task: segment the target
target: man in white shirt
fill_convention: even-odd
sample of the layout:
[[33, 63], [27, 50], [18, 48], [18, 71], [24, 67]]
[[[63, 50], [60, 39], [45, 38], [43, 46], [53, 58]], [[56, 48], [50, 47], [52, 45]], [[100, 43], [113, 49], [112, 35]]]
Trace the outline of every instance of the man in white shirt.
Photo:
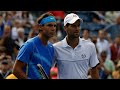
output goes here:
[[96, 47], [98, 51], [98, 54], [99, 58], [102, 51], [106, 51], [107, 53], [107, 59], [110, 60], [111, 58], [110, 44], [109, 43], [105, 38], [104, 30], [99, 30], [98, 35], [97, 44], [96, 42]]
[[93, 79], [99, 79], [99, 76], [97, 66], [99, 64], [99, 60], [98, 60], [95, 47], [93, 43], [89, 41], [82, 39], [78, 36], [80, 36], [80, 23], [83, 22], [81, 18], [79, 18], [79, 16], [73, 13], [69, 14], [64, 18], [64, 28], [67, 34], [67, 36], [61, 41], [54, 44], [55, 50], [55, 59], [58, 65], [58, 78], [61, 79], [88, 79], [88, 74], [89, 68], [91, 71], [91, 75]]
[[91, 41], [90, 35], [90, 31], [88, 29], [84, 29], [82, 35], [82, 37], [83, 39]]

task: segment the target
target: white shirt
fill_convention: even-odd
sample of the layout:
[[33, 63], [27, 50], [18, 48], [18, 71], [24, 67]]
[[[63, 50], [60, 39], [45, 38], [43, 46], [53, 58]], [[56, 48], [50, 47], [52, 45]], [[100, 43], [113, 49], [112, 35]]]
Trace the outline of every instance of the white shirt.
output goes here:
[[85, 40], [92, 41], [90, 40], [92, 39], [88, 38], [89, 39], [81, 38]]
[[99, 60], [98, 60], [95, 47], [93, 43], [89, 41], [81, 39], [80, 37], [79, 39], [79, 43], [74, 49], [70, 46], [67, 43], [66, 38], [63, 39], [63, 40], [52, 45], [55, 47], [55, 51], [56, 55], [55, 53], [56, 58], [55, 60], [57, 61], [58, 67], [58, 78], [61, 79], [87, 79], [88, 75], [88, 71], [90, 67], [91, 67], [91, 68], [96, 66], [99, 62]]
[[111, 59], [111, 55], [110, 46], [107, 40], [104, 39], [102, 42], [98, 37], [97, 41], [96, 46], [98, 50], [99, 58], [102, 51], [106, 51], [107, 53], [107, 59], [110, 60]]
[[13, 27], [12, 30], [11, 34], [12, 32], [12, 39], [14, 40], [18, 38], [18, 34], [17, 29], [16, 27]]

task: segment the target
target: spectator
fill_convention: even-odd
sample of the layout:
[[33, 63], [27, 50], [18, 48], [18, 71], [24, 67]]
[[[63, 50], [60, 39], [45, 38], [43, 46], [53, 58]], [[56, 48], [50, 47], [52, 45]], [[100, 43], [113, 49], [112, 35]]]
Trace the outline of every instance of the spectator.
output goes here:
[[120, 61], [119, 61], [116, 66], [116, 69], [112, 74], [113, 79], [120, 79]]
[[39, 31], [38, 29], [38, 25], [37, 24], [33, 24], [35, 25], [32, 25], [31, 31], [29, 32], [28, 39], [32, 38], [38, 35]]
[[4, 32], [2, 38], [0, 40], [0, 44], [1, 46], [5, 46], [7, 54], [11, 56], [12, 56], [14, 44], [15, 44], [13, 40], [12, 39], [10, 33], [11, 35], [11, 27], [7, 25], [5, 25], [4, 30]]
[[98, 36], [94, 35], [91, 37], [91, 40], [94, 44], [96, 49], [97, 55], [98, 57], [99, 55], [98, 54], [98, 50], [96, 46], [97, 41], [97, 37]]
[[28, 35], [32, 27], [32, 23], [33, 25], [34, 23], [33, 17], [31, 13], [27, 11], [23, 11], [22, 14], [22, 20], [23, 26], [25, 30], [25, 36], [28, 37]]
[[2, 63], [1, 61], [1, 66], [0, 79], [5, 79], [6, 77], [12, 73], [9, 61], [8, 62], [7, 58], [3, 58]]
[[120, 60], [120, 36], [116, 36], [114, 42], [110, 47], [111, 51], [111, 60], [113, 60], [113, 62], [117, 62], [117, 60]]
[[105, 31], [109, 34], [112, 40], [114, 40], [117, 35], [120, 35], [120, 14], [118, 14], [116, 20], [116, 22], [105, 27]]
[[5, 25], [10, 25], [8, 26], [12, 27], [12, 17], [11, 13], [6, 12], [5, 14], [5, 18], [3, 22]]
[[104, 72], [104, 76], [105, 74], [104, 78], [102, 77], [104, 79], [112, 79], [112, 74], [114, 70], [115, 72], [115, 66], [112, 60], [110, 60], [106, 58], [107, 56], [107, 55], [106, 51], [102, 51], [100, 55], [100, 59], [102, 64], [102, 68]]
[[54, 65], [50, 70], [50, 75], [51, 79], [58, 79], [58, 70], [57, 63], [55, 63], [55, 67]]
[[11, 36], [13, 40], [17, 39], [18, 37], [18, 29], [21, 28], [22, 28], [22, 21], [18, 19], [16, 19], [13, 24], [13, 26], [11, 32]]
[[15, 44], [17, 44], [20, 48], [24, 43], [26, 40], [27, 42], [27, 39], [24, 34], [24, 28], [18, 28], [17, 30], [18, 34], [18, 38], [15, 40]]
[[102, 51], [106, 51], [107, 53], [107, 59], [110, 60], [111, 58], [110, 46], [108, 41], [106, 40], [105, 39], [105, 35], [103, 34], [105, 34], [103, 30], [99, 30], [98, 35], [98, 37], [96, 45], [98, 52], [99, 57]]
[[6, 56], [7, 52], [6, 53], [6, 48], [4, 46], [0, 46], [0, 61]]
[[88, 29], [84, 29], [83, 32], [83, 39], [91, 41], [89, 33], [89, 30]]
[[3, 21], [4, 21], [2, 14], [0, 14], [0, 39], [2, 37], [4, 29], [4, 25]]

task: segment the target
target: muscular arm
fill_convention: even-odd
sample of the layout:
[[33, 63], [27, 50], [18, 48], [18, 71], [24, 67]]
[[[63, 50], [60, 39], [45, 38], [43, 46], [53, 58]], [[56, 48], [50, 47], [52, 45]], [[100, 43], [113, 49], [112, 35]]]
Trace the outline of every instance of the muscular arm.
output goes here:
[[99, 72], [97, 67], [98, 65], [94, 67], [90, 70], [90, 72], [92, 79], [99, 79]]
[[25, 73], [23, 71], [23, 67], [27, 66], [26, 65], [26, 64], [18, 60], [16, 60], [14, 65], [13, 68], [13, 74], [19, 79], [27, 79], [27, 77]]

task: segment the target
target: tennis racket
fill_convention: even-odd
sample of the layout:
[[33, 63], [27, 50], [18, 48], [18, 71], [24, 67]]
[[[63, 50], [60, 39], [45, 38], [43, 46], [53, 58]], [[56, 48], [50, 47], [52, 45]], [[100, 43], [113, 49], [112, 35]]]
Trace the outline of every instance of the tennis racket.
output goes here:
[[42, 64], [37, 64], [38, 70], [40, 74], [43, 79], [49, 79], [49, 78], [45, 71], [41, 65]]

